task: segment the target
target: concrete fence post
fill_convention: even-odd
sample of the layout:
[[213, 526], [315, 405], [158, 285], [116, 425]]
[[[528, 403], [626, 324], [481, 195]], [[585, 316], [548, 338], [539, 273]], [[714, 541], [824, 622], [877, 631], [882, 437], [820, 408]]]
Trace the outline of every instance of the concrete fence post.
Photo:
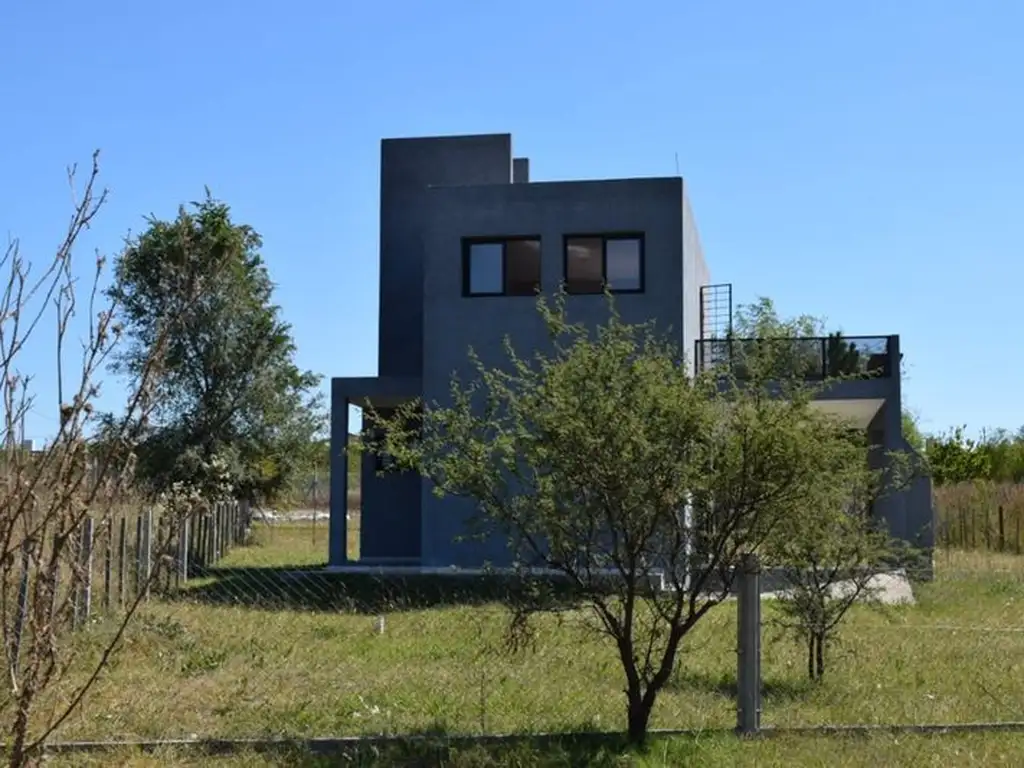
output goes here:
[[747, 553], [741, 556], [737, 576], [737, 615], [738, 619], [737, 668], [737, 733], [742, 736], [757, 735], [760, 730], [761, 702], [761, 621], [760, 566], [757, 554]]

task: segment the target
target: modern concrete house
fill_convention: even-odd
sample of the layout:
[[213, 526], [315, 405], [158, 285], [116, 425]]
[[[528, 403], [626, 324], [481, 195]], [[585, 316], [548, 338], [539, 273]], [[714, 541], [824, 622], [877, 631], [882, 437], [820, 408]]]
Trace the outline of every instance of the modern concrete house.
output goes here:
[[[731, 324], [731, 289], [711, 282], [682, 177], [532, 182], [527, 158], [514, 158], [510, 134], [387, 139], [381, 145], [379, 357], [377, 377], [332, 379], [330, 565], [428, 569], [502, 567], [511, 561], [504, 539], [457, 541], [474, 509], [467, 500], [434, 497], [428, 484], [412, 473], [378, 475], [378, 458], [364, 455], [361, 473], [360, 557], [357, 563], [347, 560], [347, 474], [342, 453], [349, 435], [349, 404], [385, 411], [407, 400], [444, 401], [453, 372], [471, 374], [470, 347], [488, 364], [505, 360], [501, 342], [507, 334], [521, 351], [545, 344], [546, 333], [535, 308], [536, 289], [552, 293], [564, 280], [573, 321], [601, 323], [608, 315], [602, 288], [606, 281], [616, 295], [616, 306], [626, 323], [654, 321], [685, 350], [691, 368], [720, 364], [729, 347], [721, 342]], [[879, 375], [843, 382], [821, 397], [821, 406], [854, 419], [885, 449], [909, 449], [902, 436], [899, 337], [847, 338], [860, 350], [853, 358]], [[875, 512], [887, 520], [893, 534], [930, 548], [932, 512], [930, 483], [924, 478], [906, 492], [886, 499]], [[808, 377], [823, 377], [834, 364], [834, 339], [800, 340], [811, 349]]]

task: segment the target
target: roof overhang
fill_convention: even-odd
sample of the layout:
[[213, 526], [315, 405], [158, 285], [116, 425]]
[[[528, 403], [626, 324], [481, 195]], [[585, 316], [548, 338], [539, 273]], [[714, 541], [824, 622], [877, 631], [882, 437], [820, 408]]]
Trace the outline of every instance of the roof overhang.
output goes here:
[[867, 429], [884, 404], [885, 399], [861, 398], [855, 399], [817, 399], [811, 402], [812, 407], [835, 416], [860, 429]]

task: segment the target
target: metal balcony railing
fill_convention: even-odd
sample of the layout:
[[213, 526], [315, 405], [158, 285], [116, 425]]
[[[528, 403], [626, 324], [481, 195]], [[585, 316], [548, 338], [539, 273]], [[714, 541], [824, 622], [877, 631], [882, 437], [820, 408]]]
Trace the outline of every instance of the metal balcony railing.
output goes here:
[[696, 341], [696, 365], [699, 372], [720, 368], [731, 369], [733, 375], [740, 380], [750, 378], [751, 370], [757, 365], [769, 377], [787, 378], [792, 377], [815, 381], [839, 377], [880, 378], [891, 377], [894, 369], [889, 350], [890, 336], [844, 336], [835, 334], [827, 337], [782, 338], [776, 339], [705, 339]]

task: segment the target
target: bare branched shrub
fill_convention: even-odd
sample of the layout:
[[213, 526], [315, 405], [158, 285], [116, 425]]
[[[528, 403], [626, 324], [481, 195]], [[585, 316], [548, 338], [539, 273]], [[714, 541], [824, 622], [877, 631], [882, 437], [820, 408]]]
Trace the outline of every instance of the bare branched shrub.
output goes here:
[[[122, 336], [115, 308], [102, 291], [106, 259], [97, 256], [88, 292], [80, 290], [74, 254], [78, 242], [104, 204], [107, 192], [97, 189], [98, 154], [94, 154], [88, 178], [79, 191], [74, 167], [69, 170], [69, 182], [76, 195], [72, 216], [53, 257], [39, 269], [23, 257], [17, 240], [9, 243], [1, 263], [7, 279], [0, 300], [0, 390], [3, 406], [0, 496], [0, 607], [8, 688], [0, 703], [0, 715], [8, 735], [8, 759], [13, 767], [37, 761], [43, 744], [82, 701], [115, 652], [125, 628], [147, 591], [141, 590], [112, 621], [116, 625], [97, 660], [90, 656], [85, 674], [81, 673], [82, 656], [76, 652], [76, 635], [90, 630], [79, 614], [91, 567], [83, 530], [109, 528], [133, 490], [134, 449], [154, 404], [155, 385], [160, 375], [161, 343], [154, 344], [151, 355], [129, 382], [123, 413], [101, 425], [95, 404], [100, 392], [100, 377]], [[55, 350], [58, 404], [37, 404], [32, 385], [34, 372], [25, 370], [27, 345], [32, 337], [36, 346], [49, 317], [56, 316]], [[60, 408], [58, 433], [39, 451], [29, 451], [20, 441], [19, 430], [27, 413], [39, 407]], [[194, 511], [195, 498], [183, 503], [171, 498], [162, 513], [169, 523], [163, 530], [166, 541], [152, 541], [155, 564], [175, 536], [179, 520]], [[175, 318], [166, 318], [163, 332], [168, 333]], [[74, 355], [75, 337], [81, 335], [80, 352]], [[75, 660], [80, 663], [73, 678], [68, 673]], [[47, 695], [59, 686], [61, 696]]]

